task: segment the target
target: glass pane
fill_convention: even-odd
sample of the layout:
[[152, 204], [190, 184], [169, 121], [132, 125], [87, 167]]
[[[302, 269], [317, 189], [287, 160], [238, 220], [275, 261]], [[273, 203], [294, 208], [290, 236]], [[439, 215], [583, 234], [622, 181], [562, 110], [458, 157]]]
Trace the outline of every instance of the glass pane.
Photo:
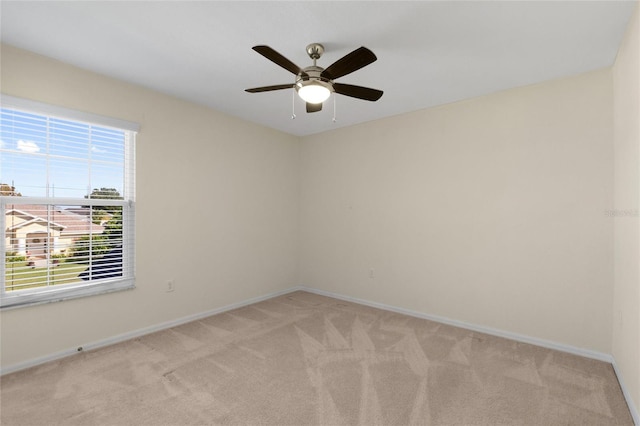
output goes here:
[[93, 164], [91, 172], [91, 182], [94, 187], [90, 198], [109, 199], [123, 199], [124, 194], [123, 190], [124, 186], [124, 164]]
[[3, 108], [1, 112], [0, 131], [0, 184], [15, 186], [16, 190], [24, 196], [70, 197], [86, 197], [95, 188], [113, 188], [120, 196], [124, 196], [124, 167], [126, 132], [78, 122], [43, 116]]
[[10, 291], [49, 286], [78, 283], [88, 280], [121, 277], [123, 269], [122, 246], [123, 242], [122, 221], [122, 206], [85, 206], [79, 205], [65, 206], [15, 204], [7, 206], [5, 214], [6, 219], [5, 260], [5, 290]]
[[58, 197], [72, 197], [83, 198], [87, 195], [89, 190], [88, 183], [89, 169], [90, 165], [88, 162], [75, 159], [51, 157], [49, 161], [49, 196]]
[[0, 151], [0, 184], [3, 184], [15, 187], [15, 192], [23, 196], [46, 196], [47, 189], [46, 187], [47, 177], [46, 179], [47, 163], [46, 157], [42, 156], [25, 156], [15, 152]]

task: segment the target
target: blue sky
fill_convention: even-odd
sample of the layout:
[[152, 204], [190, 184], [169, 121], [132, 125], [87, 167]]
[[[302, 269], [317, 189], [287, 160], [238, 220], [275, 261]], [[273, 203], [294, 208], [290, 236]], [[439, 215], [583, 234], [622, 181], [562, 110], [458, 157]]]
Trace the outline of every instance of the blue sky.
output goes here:
[[38, 115], [3, 108], [0, 114], [0, 183], [12, 185], [24, 196], [84, 197], [91, 189], [104, 187], [115, 188], [122, 194], [123, 190], [124, 162], [124, 132], [113, 129]]

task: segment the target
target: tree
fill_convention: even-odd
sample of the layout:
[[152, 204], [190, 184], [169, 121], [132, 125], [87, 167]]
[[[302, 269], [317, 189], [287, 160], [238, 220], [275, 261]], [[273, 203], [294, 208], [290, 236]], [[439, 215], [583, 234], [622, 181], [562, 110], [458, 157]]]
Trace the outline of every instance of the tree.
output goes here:
[[[92, 206], [92, 222], [96, 224], [101, 224], [112, 221], [114, 217], [119, 216], [120, 229], [121, 231], [121, 206]], [[83, 197], [90, 199], [105, 199], [122, 200], [123, 198], [116, 188], [107, 188], [103, 187], [99, 189], [95, 188], [90, 195]], [[91, 206], [82, 206], [88, 208]]]
[[[115, 243], [113, 240], [122, 240], [122, 206], [82, 206], [85, 208], [91, 208], [92, 222], [104, 226], [104, 233], [90, 236], [84, 236], [76, 240], [74, 245], [70, 251], [70, 256], [74, 262], [81, 263], [88, 263], [91, 256], [94, 260], [100, 258], [113, 249]], [[116, 188], [94, 188], [90, 195], [83, 197], [89, 199], [123, 200], [123, 198]]]
[[70, 249], [68, 257], [72, 263], [88, 263], [90, 259], [90, 253], [92, 258], [98, 258], [102, 256], [112, 248], [108, 241], [107, 237], [104, 235], [92, 235], [91, 237], [85, 236], [78, 238]]
[[103, 235], [110, 239], [121, 239], [123, 235], [122, 232], [122, 212], [123, 211], [119, 210], [114, 212], [112, 218], [103, 225], [105, 229]]
[[15, 191], [15, 187], [7, 184], [1, 183], [0, 184], [0, 196], [22, 196], [21, 193]]
[[123, 198], [119, 192], [116, 188], [107, 188], [103, 187], [99, 189], [95, 188], [89, 196], [85, 196], [85, 198], [98, 199], [113, 199], [122, 200]]

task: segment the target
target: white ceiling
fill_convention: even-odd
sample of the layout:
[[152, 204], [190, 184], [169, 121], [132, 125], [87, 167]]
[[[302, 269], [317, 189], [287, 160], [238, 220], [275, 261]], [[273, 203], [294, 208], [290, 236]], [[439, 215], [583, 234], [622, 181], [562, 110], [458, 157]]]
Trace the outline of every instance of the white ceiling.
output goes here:
[[[189, 100], [244, 119], [296, 135], [307, 135], [503, 90], [611, 66], [636, 1], [512, 1], [308, 2], [137, 1], [30, 2], [1, 0], [0, 5], [2, 42], [66, 62], [77, 66]], [[368, 102], [337, 95], [337, 121], [333, 123], [333, 101], [329, 99], [321, 113], [306, 114], [301, 100], [296, 100], [296, 119], [292, 121], [292, 90], [248, 94], [245, 88], [294, 82], [295, 76], [250, 49], [253, 45], [267, 44], [302, 68], [311, 64], [304, 47], [311, 42], [321, 42], [327, 51], [317, 64], [324, 67], [362, 45], [376, 53], [378, 61], [337, 81], [376, 88], [386, 92], [378, 102]]]

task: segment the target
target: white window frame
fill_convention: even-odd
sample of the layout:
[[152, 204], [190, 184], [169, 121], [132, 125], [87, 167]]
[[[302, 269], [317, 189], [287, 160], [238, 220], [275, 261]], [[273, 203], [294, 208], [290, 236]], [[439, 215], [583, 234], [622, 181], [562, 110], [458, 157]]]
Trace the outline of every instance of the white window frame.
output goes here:
[[[101, 294], [135, 288], [135, 137], [140, 128], [137, 123], [74, 110], [53, 105], [1, 94], [0, 99], [0, 106], [32, 113], [126, 131], [130, 134], [125, 145], [125, 163], [124, 200], [50, 197], [22, 197], [0, 196], [0, 262], [0, 309], [4, 310], [14, 308]], [[6, 225], [5, 220], [5, 209], [8, 204], [15, 206], [22, 204], [63, 205], [122, 206], [122, 227], [123, 238], [122, 251], [122, 277], [91, 280], [79, 283], [47, 286], [7, 292], [5, 288], [5, 257], [6, 253], [5, 240]]]

